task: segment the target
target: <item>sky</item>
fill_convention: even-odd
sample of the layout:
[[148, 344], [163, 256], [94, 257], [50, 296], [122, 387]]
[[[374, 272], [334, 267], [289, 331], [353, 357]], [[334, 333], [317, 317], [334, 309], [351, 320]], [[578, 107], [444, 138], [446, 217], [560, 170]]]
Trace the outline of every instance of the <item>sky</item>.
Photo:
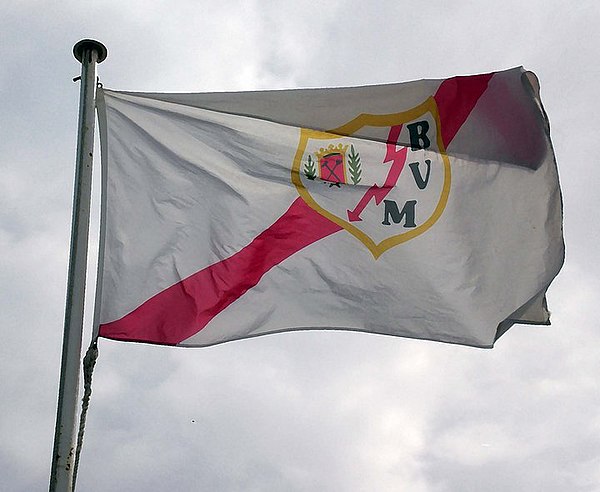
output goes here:
[[[543, 0], [380, 2], [139, 1], [47, 2], [28, 0], [5, 6], [0, 21], [0, 244], [2, 255], [0, 266], [0, 491], [46, 491], [50, 473], [62, 339], [77, 125], [80, 66], [71, 53], [73, 45], [82, 38], [99, 39], [110, 52], [97, 71], [104, 86], [120, 90], [192, 92], [362, 85], [487, 72], [521, 65], [537, 73], [557, 158], [564, 202], [565, 265], [547, 294], [553, 322], [549, 327], [516, 325], [489, 350], [358, 333], [304, 332], [273, 335], [196, 350], [101, 341], [78, 479], [78, 490], [277, 491], [600, 491], [600, 324], [597, 317], [600, 294], [600, 265], [597, 259], [600, 171], [595, 150], [600, 124], [600, 102], [597, 97], [600, 5], [592, 0], [569, 2]], [[97, 216], [93, 216], [90, 261], [92, 273], [96, 243]], [[89, 340], [91, 327], [87, 315], [84, 344]]]

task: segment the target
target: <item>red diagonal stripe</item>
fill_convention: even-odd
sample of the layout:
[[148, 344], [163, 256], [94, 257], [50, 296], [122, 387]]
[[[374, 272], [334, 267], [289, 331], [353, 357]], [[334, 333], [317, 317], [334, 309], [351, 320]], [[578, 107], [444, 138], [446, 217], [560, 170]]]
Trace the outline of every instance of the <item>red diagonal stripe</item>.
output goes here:
[[[198, 272], [157, 294], [130, 313], [118, 320], [100, 325], [99, 336], [127, 341], [135, 341], [168, 345], [176, 345], [204, 328], [215, 316], [257, 284], [266, 272], [305, 247], [338, 231], [342, 228], [322, 216], [298, 198], [278, 220], [238, 253]], [[442, 138], [446, 148], [450, 143], [486, 89], [493, 74], [470, 77], [457, 77], [443, 81], [434, 96], [440, 116]]]
[[446, 149], [473, 109], [481, 96], [487, 88], [493, 73], [480, 75], [460, 77], [456, 77], [442, 81], [434, 96], [438, 109], [441, 125], [442, 140]]
[[236, 254], [198, 272], [157, 294], [123, 318], [100, 326], [99, 336], [115, 339], [174, 345], [197, 333], [215, 316], [259, 282], [262, 276], [273, 267], [310, 244], [338, 231], [342, 228], [315, 212], [299, 197], [277, 221]]

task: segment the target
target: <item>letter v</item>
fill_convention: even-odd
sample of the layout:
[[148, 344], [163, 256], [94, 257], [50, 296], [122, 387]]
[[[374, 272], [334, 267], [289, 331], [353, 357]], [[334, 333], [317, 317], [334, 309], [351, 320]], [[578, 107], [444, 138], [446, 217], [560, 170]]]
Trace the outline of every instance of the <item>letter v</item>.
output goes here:
[[420, 164], [419, 162], [415, 162], [408, 164], [411, 170], [416, 184], [417, 184], [418, 188], [422, 190], [425, 189], [428, 183], [430, 175], [431, 163], [430, 159], [426, 159], [425, 162], [426, 166], [427, 166], [425, 178], [423, 178], [419, 168]]

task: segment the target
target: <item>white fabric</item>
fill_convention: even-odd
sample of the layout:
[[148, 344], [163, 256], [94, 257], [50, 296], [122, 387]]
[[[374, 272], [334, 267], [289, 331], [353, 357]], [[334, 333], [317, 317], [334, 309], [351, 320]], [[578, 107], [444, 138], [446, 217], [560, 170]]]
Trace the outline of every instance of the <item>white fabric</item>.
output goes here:
[[[385, 203], [368, 202], [356, 233], [344, 229], [308, 246], [268, 271], [261, 281], [180, 345], [206, 345], [290, 329], [349, 329], [487, 347], [514, 322], [549, 323], [544, 294], [563, 263], [562, 214], [557, 172], [543, 112], [535, 95], [522, 83], [522, 68], [497, 73], [446, 151], [451, 177], [444, 175], [444, 159], [436, 137], [427, 150], [410, 150], [401, 177], [386, 199], [394, 200], [401, 209], [406, 200], [417, 199], [417, 227], [435, 214], [446, 184], [450, 192], [440, 215], [424, 232], [376, 254], [359, 238], [365, 236], [380, 244], [393, 229], [402, 234], [412, 229], [402, 224], [383, 225]], [[354, 88], [210, 94], [141, 94], [103, 90], [101, 97], [108, 175], [105, 254], [99, 324], [118, 320], [158, 293], [206, 267], [237, 253], [280, 217], [301, 194], [292, 179], [294, 160], [302, 153], [298, 179], [318, 206], [342, 219], [372, 184], [382, 184], [390, 164], [384, 164], [388, 127], [363, 126], [350, 135], [320, 140], [309, 137], [304, 152], [298, 150], [303, 128], [322, 130], [337, 129], [361, 114], [386, 114], [407, 112], [434, 95], [441, 81], [422, 81], [403, 84]], [[307, 157], [319, 151], [319, 142], [351, 145], [360, 150], [363, 173], [361, 183], [332, 186], [328, 182], [308, 180], [303, 172]], [[512, 104], [533, 104], [538, 120], [531, 133], [543, 146], [538, 162], [521, 162], [519, 151], [527, 142], [507, 141], [506, 132], [488, 119], [507, 100]], [[426, 158], [431, 162], [431, 177], [425, 190], [418, 189], [408, 164], [419, 159], [422, 176]], [[433, 137], [441, 132], [431, 111], [404, 123], [398, 141], [409, 146], [408, 122], [428, 120]]]

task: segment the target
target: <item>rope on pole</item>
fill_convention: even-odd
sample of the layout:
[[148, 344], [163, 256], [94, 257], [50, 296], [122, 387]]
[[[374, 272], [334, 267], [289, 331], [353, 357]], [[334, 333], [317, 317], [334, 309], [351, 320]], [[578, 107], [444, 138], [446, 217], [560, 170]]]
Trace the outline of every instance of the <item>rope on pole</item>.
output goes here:
[[88, 408], [92, 391], [92, 378], [94, 369], [98, 355], [97, 339], [93, 339], [84, 357], [83, 362], [84, 392], [82, 400], [82, 408], [80, 416], [79, 425], [73, 470], [72, 489], [75, 490], [80, 455], [82, 447]]

